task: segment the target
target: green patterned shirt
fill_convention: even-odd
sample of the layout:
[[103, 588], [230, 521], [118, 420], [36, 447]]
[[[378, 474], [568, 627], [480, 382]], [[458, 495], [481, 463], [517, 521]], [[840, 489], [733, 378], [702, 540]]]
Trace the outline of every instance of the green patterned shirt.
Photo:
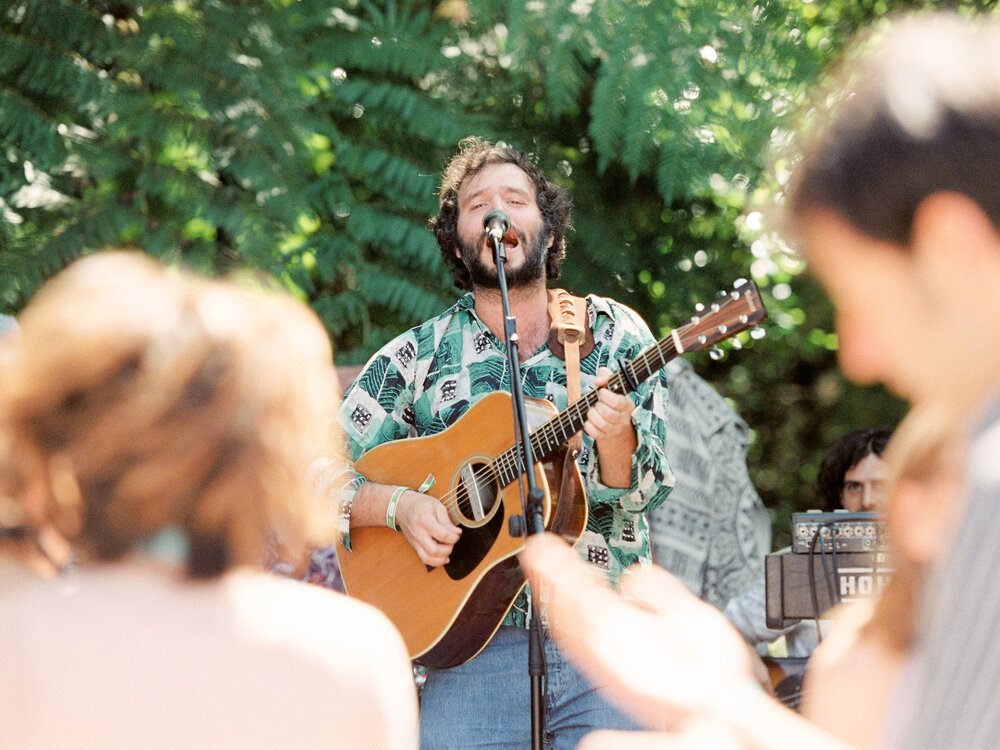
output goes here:
[[[347, 437], [349, 456], [352, 460], [386, 441], [436, 434], [456, 422], [481, 396], [500, 390], [510, 392], [509, 364], [504, 345], [475, 314], [473, 295], [467, 294], [444, 313], [397, 337], [373, 356], [344, 398], [339, 419]], [[637, 561], [647, 565], [651, 558], [646, 513], [664, 501], [674, 482], [665, 454], [667, 391], [665, 374], [661, 371], [629, 396], [637, 405], [631, 416], [639, 442], [632, 459], [631, 486], [625, 490], [602, 485], [593, 439], [583, 433], [583, 447], [578, 460], [587, 493], [589, 515], [587, 527], [576, 546], [582, 556], [605, 573], [612, 585], [616, 585], [623, 570]], [[618, 359], [634, 357], [655, 342], [646, 325], [634, 311], [612, 300], [591, 295], [587, 300], [589, 323], [595, 339], [594, 349], [581, 361], [581, 392], [590, 391], [599, 365], [619, 370]], [[519, 366], [524, 397], [549, 400], [560, 411], [567, 407], [565, 364], [545, 344]], [[365, 478], [355, 474], [344, 491], [341, 506], [341, 534], [349, 549], [350, 504]], [[504, 621], [505, 625], [525, 626], [527, 597], [522, 592]]]

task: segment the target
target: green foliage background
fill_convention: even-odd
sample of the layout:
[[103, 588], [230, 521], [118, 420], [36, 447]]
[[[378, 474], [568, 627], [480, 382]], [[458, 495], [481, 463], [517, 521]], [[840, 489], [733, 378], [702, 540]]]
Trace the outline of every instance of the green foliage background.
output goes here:
[[[749, 3], [714, 0], [480, 0], [406, 1], [230, 0], [3, 0], [0, 17], [0, 308], [17, 313], [43, 281], [77, 256], [109, 246], [130, 246], [210, 274], [248, 268], [273, 276], [315, 309], [333, 337], [338, 365], [359, 364], [391, 336], [443, 309], [456, 295], [425, 222], [436, 210], [435, 186], [442, 166], [466, 134], [505, 140], [531, 153], [572, 191], [576, 230], [562, 284], [574, 291], [607, 294], [634, 306], [661, 335], [738, 277], [754, 277], [765, 293], [769, 335], [720, 362], [691, 354], [697, 370], [727, 396], [755, 430], [748, 464], [781, 538], [790, 511], [813, 507], [812, 486], [822, 448], [853, 427], [897, 422], [904, 406], [879, 389], [850, 386], [837, 371], [831, 308], [800, 262], [769, 230], [765, 208], [780, 194], [781, 147], [810, 86], [857, 28], [895, 10], [941, 4], [883, 0], [761, 0]], [[992, 3], [954, 2], [964, 13]]]

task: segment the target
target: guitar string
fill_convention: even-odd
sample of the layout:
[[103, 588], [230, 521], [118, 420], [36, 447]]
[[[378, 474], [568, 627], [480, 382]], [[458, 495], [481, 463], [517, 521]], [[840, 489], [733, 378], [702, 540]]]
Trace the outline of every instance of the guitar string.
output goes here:
[[[550, 433], [560, 433], [564, 441], [573, 433], [569, 431], [575, 422], [582, 426], [581, 406], [585, 405], [588, 409], [597, 401], [598, 389], [593, 389], [559, 415], [551, 419], [529, 436], [533, 447], [544, 440], [547, 448], [543, 455], [559, 444], [558, 436]], [[643, 382], [677, 355], [672, 333], [657, 342], [631, 360], [621, 364], [630, 370], [631, 379], [637, 383]], [[503, 490], [522, 471], [521, 450], [517, 445], [508, 449], [482, 468], [473, 472], [473, 481], [477, 487], [482, 483], [493, 483]], [[735, 335], [740, 329], [729, 330], [713, 321], [706, 325], [706, 320], [700, 317], [674, 329], [679, 337], [690, 336], [702, 347], [707, 346], [709, 340], [702, 342], [697, 340], [713, 330], [721, 334]], [[439, 499], [449, 510], [468, 518], [459, 498], [459, 486], [451, 489]], [[713, 304], [709, 318], [717, 318], [721, 312], [738, 302], [746, 303], [747, 298], [742, 295], [728, 295], [725, 302]], [[625, 377], [620, 371], [611, 376], [607, 387], [624, 394]], [[706, 332], [698, 335], [688, 329], [696, 329], [700, 327]], [[653, 359], [659, 359], [661, 364], [655, 367]], [[503, 478], [508, 476], [509, 480], [502, 484]], [[550, 447], [550, 439], [557, 440]], [[748, 327], [740, 321], [743, 328]]]
[[[633, 360], [623, 365], [630, 368], [635, 382], [643, 382], [677, 355], [673, 335], [668, 335], [641, 353]], [[725, 324], [718, 325], [715, 321], [723, 311], [737, 303], [747, 304], [747, 296], [734, 293], [726, 297], [726, 302], [714, 303], [708, 321], [700, 317], [676, 328], [679, 337], [689, 336], [696, 341], [714, 329], [721, 335], [734, 335], [739, 329], [735, 328], [730, 332]], [[561, 415], [549, 421], [531, 436], [533, 443], [545, 440], [547, 448], [543, 455], [560, 444], [558, 436], [553, 435], [556, 441], [549, 446], [550, 432], [560, 431], [563, 441], [572, 434], [573, 416], [579, 421], [582, 417], [577, 408], [575, 416], [569, 413], [571, 408], [585, 402], [589, 408], [597, 398], [595, 389], [579, 400]], [[499, 465], [503, 470], [503, 476], [511, 475], [508, 484], [518, 473], [524, 462], [517, 461], [521, 452], [519, 446], [514, 446], [485, 467], [484, 471], [473, 473], [477, 484], [481, 481], [494, 481], [500, 483], [502, 474], [493, 467]], [[623, 374], [619, 371], [609, 380], [608, 387], [624, 392]], [[697, 329], [703, 327], [706, 332], [698, 335], [688, 329]], [[659, 359], [660, 365], [654, 366], [653, 359]], [[705, 343], [699, 342], [700, 347], [707, 345], [707, 338]], [[458, 494], [456, 489], [448, 495]]]
[[[544, 444], [547, 450], [541, 451], [544, 456], [561, 443], [559, 435], [565, 440], [577, 430], [570, 431], [575, 423], [582, 426], [585, 414], [584, 407], [588, 410], [598, 399], [598, 389], [593, 389], [561, 413], [548, 421], [530, 435], [533, 449]], [[501, 489], [514, 480], [523, 467], [522, 452], [518, 444], [505, 451], [493, 460], [474, 472], [472, 479], [477, 487], [484, 483], [493, 483]], [[631, 361], [622, 364], [630, 369], [635, 382], [643, 382], [677, 355], [672, 337], [668, 336], [653, 344]], [[454, 487], [438, 499], [450, 510], [468, 518], [459, 498], [460, 487]], [[625, 379], [623, 373], [619, 371], [612, 375], [606, 387], [624, 393]], [[653, 359], [659, 359], [661, 363], [658, 367], [653, 367]], [[501, 484], [508, 475], [509, 480]]]

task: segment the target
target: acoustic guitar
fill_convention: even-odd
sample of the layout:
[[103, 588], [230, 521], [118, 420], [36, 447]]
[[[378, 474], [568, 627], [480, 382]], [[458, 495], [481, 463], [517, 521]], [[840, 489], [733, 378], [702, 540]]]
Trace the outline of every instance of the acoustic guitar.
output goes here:
[[[462, 533], [445, 566], [428, 568], [400, 533], [382, 526], [352, 529], [350, 551], [338, 544], [338, 557], [347, 593], [382, 610], [401, 632], [412, 659], [425, 666], [443, 668], [461, 664], [475, 656], [495, 633], [526, 581], [515, 556], [525, 547], [519, 480], [524, 471], [523, 451], [515, 439], [510, 393], [496, 392], [479, 399], [457, 422], [438, 434], [384, 443], [360, 456], [354, 469], [372, 481], [412, 488], [438, 498]], [[560, 492], [567, 440], [582, 428], [588, 411], [597, 401], [598, 391], [594, 388], [560, 413], [546, 401], [528, 400], [529, 422], [542, 423], [529, 431], [536, 483], [544, 491], [543, 517], [547, 529], [575, 543], [586, 527], [587, 507], [576, 462], [570, 458], [567, 468], [574, 475], [568, 491]], [[766, 315], [754, 282], [744, 281], [630, 361], [623, 360], [606, 387], [617, 393], [628, 393], [679, 354], [708, 348], [761, 321]]]

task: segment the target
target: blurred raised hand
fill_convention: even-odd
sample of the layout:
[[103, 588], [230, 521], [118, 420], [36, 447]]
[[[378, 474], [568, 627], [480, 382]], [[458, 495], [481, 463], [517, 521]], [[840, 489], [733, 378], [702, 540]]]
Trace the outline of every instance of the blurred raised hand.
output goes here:
[[632, 569], [623, 577], [621, 595], [616, 593], [560, 538], [547, 533], [529, 538], [520, 560], [550, 621], [550, 633], [576, 665], [615, 702], [655, 732], [598, 732], [587, 736], [580, 748], [616, 747], [625, 750], [685, 750], [709, 747], [787, 750], [788, 746], [804, 746], [816, 750], [842, 750], [846, 747], [767, 696], [753, 677], [751, 655], [742, 638], [718, 610], [695, 597], [677, 580], [661, 568]]
[[718, 610], [694, 597], [681, 583], [661, 568], [632, 569], [623, 577], [621, 597], [606, 586], [565, 542], [552, 535], [537, 535], [529, 539], [521, 561], [548, 612], [553, 637], [594, 683], [606, 685], [611, 698], [650, 728], [673, 727], [690, 716], [714, 706], [732, 689], [750, 686], [755, 689], [748, 646]]

